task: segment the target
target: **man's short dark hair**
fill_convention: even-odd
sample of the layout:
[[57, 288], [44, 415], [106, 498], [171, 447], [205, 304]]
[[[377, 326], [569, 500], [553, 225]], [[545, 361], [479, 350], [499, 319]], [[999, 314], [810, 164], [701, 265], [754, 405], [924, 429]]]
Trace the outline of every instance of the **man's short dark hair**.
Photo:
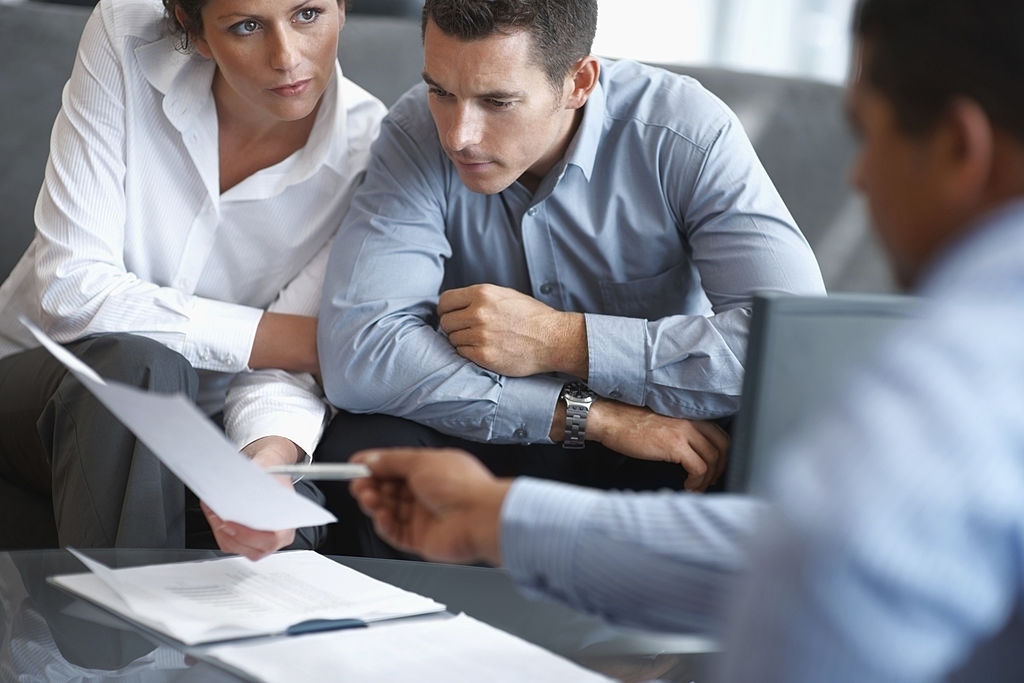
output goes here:
[[885, 97], [893, 107], [899, 125], [908, 133], [922, 133], [930, 129], [953, 101], [962, 97], [972, 100], [982, 107], [995, 126], [1024, 142], [1024, 3], [1020, 0], [859, 0], [853, 15], [853, 34], [865, 48], [861, 78]]
[[468, 41], [485, 38], [497, 32], [524, 30], [531, 34], [538, 56], [537, 61], [554, 87], [560, 89], [565, 78], [579, 59], [590, 54], [597, 24], [597, 0], [425, 0], [422, 17], [422, 27], [424, 34], [429, 20], [433, 21], [444, 34]]

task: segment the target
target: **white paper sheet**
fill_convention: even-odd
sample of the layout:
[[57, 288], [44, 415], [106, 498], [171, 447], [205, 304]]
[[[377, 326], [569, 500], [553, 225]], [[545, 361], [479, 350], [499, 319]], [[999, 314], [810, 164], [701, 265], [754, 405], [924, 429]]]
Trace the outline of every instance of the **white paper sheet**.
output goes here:
[[367, 629], [351, 630], [212, 646], [203, 650], [200, 656], [213, 659], [266, 683], [278, 683], [334, 681], [386, 682], [403, 681], [459, 683], [523, 683], [579, 683], [609, 680], [537, 646], [462, 614], [451, 618], [429, 618], [374, 625]]
[[84, 557], [93, 573], [50, 576], [50, 582], [142, 625], [188, 645], [230, 639], [281, 634], [296, 624], [315, 619], [355, 619], [368, 622], [443, 611], [443, 604], [372, 578], [312, 551], [280, 551], [256, 563], [240, 557], [115, 569]]
[[275, 480], [232, 446], [220, 430], [185, 395], [151, 393], [116, 382], [107, 382], [26, 319], [21, 319], [34, 336], [59, 360], [187, 486], [220, 517], [259, 530], [273, 530], [314, 526], [336, 521], [336, 517], [328, 511]]

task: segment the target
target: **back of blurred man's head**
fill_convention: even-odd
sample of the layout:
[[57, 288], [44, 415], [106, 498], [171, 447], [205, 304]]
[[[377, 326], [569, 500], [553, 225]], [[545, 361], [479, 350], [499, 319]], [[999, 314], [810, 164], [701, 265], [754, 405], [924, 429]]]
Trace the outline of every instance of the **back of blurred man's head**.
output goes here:
[[984, 109], [992, 124], [1024, 143], [1024, 0], [860, 0], [854, 11], [853, 34], [867, 49], [861, 77], [889, 100], [905, 133], [921, 133], [929, 129], [954, 99], [964, 97], [975, 101]]

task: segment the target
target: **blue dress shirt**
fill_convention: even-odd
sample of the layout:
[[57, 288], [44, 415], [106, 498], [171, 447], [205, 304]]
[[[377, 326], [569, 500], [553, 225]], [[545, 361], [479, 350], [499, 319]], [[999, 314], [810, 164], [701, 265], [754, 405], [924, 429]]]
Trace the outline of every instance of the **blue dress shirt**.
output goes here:
[[721, 680], [741, 682], [833, 683], [1024, 680], [1024, 359], [1024, 201], [991, 217], [985, 227], [951, 249], [922, 286], [922, 314], [900, 327], [834, 400], [820, 406], [813, 428], [782, 449], [772, 488], [773, 504], [724, 495], [605, 493], [530, 479], [517, 479], [503, 504], [501, 546], [504, 563], [523, 587], [623, 623], [669, 630], [717, 631], [727, 611], [730, 615]]
[[378, 412], [404, 417], [464, 438], [495, 443], [547, 442], [552, 416], [564, 378], [551, 376], [512, 378], [494, 374], [459, 356], [435, 325], [439, 291], [487, 282], [520, 290], [558, 310], [585, 312], [591, 388], [601, 395], [677, 417], [712, 418], [736, 412], [741, 387], [751, 296], [758, 289], [813, 294], [825, 291], [815, 258], [757, 158], [737, 119], [725, 105], [693, 80], [629, 61], [602, 62], [600, 82], [585, 105], [582, 121], [562, 161], [543, 179], [535, 195], [517, 182], [500, 193], [485, 196], [466, 189], [441, 147], [428, 109], [426, 86], [416, 86], [394, 105], [373, 148], [373, 159], [332, 248], [320, 317], [319, 343], [326, 394], [336, 406], [354, 412]]
[[755, 570], [736, 596], [735, 632], [728, 645], [730, 667], [725, 680], [862, 682], [963, 680], [967, 681], [1024, 681], [1024, 390], [1024, 202], [1002, 209], [969, 237], [950, 248], [921, 285], [928, 303], [922, 320], [909, 322], [819, 416], [812, 431], [788, 448], [774, 484], [777, 517], [759, 533], [750, 564]]

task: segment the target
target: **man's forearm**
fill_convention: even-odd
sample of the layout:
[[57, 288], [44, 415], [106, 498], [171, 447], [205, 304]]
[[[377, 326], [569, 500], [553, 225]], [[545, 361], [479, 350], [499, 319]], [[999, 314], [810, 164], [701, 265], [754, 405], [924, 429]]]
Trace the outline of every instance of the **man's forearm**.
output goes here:
[[[602, 443], [615, 440], [616, 435], [622, 433], [625, 427], [634, 425], [646, 414], [652, 413], [648, 408], [628, 405], [609, 399], [598, 397], [593, 402], [587, 416], [587, 440]], [[564, 401], [559, 400], [555, 406], [549, 438], [554, 442], [560, 442], [564, 439], [566, 424], [566, 410]]]

